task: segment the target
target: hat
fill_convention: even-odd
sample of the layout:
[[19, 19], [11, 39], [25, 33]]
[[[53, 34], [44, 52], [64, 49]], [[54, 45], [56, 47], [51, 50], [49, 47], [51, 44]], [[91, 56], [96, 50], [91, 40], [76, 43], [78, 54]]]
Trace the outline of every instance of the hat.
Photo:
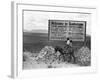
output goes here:
[[68, 39], [64, 42], [66, 42], [71, 39], [67, 38]]
[[69, 38], [66, 39], [69, 40]]

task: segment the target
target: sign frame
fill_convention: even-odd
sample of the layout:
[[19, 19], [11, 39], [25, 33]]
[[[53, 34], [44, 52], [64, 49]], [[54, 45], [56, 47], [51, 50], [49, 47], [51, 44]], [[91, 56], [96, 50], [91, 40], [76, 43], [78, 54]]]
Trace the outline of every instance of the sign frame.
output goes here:
[[[48, 37], [49, 35], [48, 40], [49, 40], [53, 41], [51, 40], [57, 41], [55, 40], [59, 41], [59, 39], [49, 39], [51, 38], [50, 35], [50, 27], [53, 25], [50, 25], [50, 22], [54, 21], [58, 22], [56, 21], [61, 21], [68, 22], [68, 23], [72, 21], [73, 22], [84, 22], [85, 25], [83, 26], [84, 28], [84, 37], [83, 35], [84, 39], [82, 40], [72, 40], [75, 41], [80, 41], [85, 42], [86, 38], [86, 26], [87, 22], [85, 21], [72, 20], [48, 20]], [[66, 39], [62, 39], [61, 41], [66, 41]], [[69, 25], [68, 24], [68, 26], [69, 26]], [[66, 38], [67, 38], [67, 37], [66, 36]]]

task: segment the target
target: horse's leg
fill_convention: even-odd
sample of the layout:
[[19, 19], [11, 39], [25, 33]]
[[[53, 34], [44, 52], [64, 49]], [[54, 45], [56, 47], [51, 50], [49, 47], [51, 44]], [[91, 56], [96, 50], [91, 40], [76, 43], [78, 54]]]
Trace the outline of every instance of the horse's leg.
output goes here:
[[71, 53], [69, 53], [68, 52], [69, 58], [68, 62], [71, 62]]
[[64, 63], [66, 60], [66, 54], [63, 54], [64, 59]]
[[63, 53], [63, 59], [65, 63], [65, 55]]
[[73, 53], [72, 56], [75, 64], [76, 61], [76, 59]]

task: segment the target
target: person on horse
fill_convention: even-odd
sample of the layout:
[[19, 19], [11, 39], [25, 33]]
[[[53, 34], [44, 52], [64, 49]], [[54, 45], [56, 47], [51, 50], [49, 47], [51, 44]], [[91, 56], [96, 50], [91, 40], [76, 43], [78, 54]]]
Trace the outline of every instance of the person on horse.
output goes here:
[[63, 49], [63, 53], [65, 54], [64, 57], [65, 59], [63, 60], [66, 60], [66, 56], [69, 56], [68, 59], [69, 57], [68, 62], [69, 62], [73, 61], [71, 60], [73, 59], [75, 63], [74, 49], [73, 51], [72, 39], [71, 41], [68, 37], [66, 41], [65, 40], [65, 45]]

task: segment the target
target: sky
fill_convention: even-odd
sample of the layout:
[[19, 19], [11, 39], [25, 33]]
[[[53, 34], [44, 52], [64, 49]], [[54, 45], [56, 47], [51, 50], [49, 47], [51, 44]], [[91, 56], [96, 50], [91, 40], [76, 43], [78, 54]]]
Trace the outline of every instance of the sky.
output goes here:
[[65, 13], [51, 12], [46, 12], [40, 11], [42, 12], [38, 11], [24, 11], [24, 30], [32, 31], [33, 30], [48, 30], [48, 20], [74, 20], [83, 21], [87, 21], [86, 32], [86, 34], [89, 34], [90, 36], [91, 32], [91, 24], [90, 26], [91, 22], [90, 19], [91, 21], [91, 15], [89, 14], [82, 14], [76, 13], [78, 14], [74, 13]]

